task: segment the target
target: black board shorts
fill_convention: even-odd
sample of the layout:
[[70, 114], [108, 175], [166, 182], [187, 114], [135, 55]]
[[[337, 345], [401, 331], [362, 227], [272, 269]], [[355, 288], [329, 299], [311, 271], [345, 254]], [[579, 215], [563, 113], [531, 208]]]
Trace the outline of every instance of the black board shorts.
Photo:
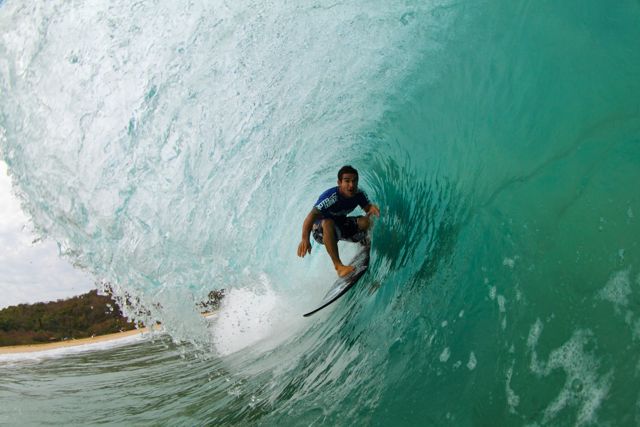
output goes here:
[[[337, 240], [341, 240], [353, 242], [358, 242], [365, 238], [367, 234], [366, 229], [365, 231], [359, 230], [357, 220], [362, 216], [353, 216], [351, 217], [337, 217], [333, 218], [336, 237]], [[323, 231], [322, 222], [325, 219], [319, 219], [313, 225], [312, 232], [314, 240], [321, 244], [324, 244], [323, 239]]]

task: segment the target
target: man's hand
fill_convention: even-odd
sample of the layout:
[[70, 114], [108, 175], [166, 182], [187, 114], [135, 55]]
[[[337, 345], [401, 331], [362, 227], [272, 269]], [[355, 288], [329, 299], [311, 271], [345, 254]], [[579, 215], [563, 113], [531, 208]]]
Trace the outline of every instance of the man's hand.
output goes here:
[[314, 207], [309, 213], [305, 219], [303, 224], [302, 231], [302, 237], [298, 247], [297, 254], [300, 257], [304, 257], [307, 253], [311, 254], [311, 245], [309, 237], [310, 233], [311, 234], [314, 222], [319, 218], [321, 214], [319, 210]]
[[299, 244], [297, 252], [298, 257], [304, 257], [307, 253], [311, 254], [311, 245], [309, 239], [303, 239]]
[[366, 212], [368, 216], [373, 215], [377, 216], [375, 217], [380, 217], [380, 211], [378, 206], [374, 204], [370, 204], [372, 205], [369, 205], [367, 210]]

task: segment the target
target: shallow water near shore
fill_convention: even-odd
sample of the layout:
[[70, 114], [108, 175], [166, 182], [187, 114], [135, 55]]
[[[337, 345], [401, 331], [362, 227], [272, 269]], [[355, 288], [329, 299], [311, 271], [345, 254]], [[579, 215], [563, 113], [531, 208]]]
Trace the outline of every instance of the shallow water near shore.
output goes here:
[[[244, 1], [196, 4], [110, 2], [107, 6], [53, 1], [34, 5], [0, 1], [0, 147], [19, 196], [39, 233], [59, 243], [62, 256], [113, 286], [135, 319], [162, 322], [170, 336], [129, 346], [55, 357], [0, 362], [0, 423], [216, 425], [630, 425], [640, 424], [640, 192], [640, 5], [636, 2], [444, 2], [273, 3]], [[322, 246], [302, 261], [295, 256], [302, 221], [320, 192], [335, 184], [337, 169], [348, 162], [360, 170], [360, 184], [383, 211], [373, 230], [370, 269], [355, 288], [333, 306], [306, 320], [301, 314], [316, 306], [335, 277]], [[195, 306], [213, 289], [227, 290], [216, 322], [204, 322]], [[355, 251], [346, 243], [341, 250], [347, 260]]]

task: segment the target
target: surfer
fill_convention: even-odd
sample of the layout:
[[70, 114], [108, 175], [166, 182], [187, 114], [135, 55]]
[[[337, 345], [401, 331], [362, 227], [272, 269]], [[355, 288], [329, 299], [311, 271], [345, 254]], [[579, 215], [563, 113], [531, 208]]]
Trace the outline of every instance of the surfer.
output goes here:
[[[348, 165], [342, 167], [338, 173], [338, 186], [329, 189], [322, 193], [312, 209], [306, 217], [302, 227], [302, 239], [298, 247], [297, 253], [300, 258], [311, 252], [310, 235], [313, 231], [313, 238], [320, 244], [324, 244], [339, 277], [343, 277], [354, 271], [354, 266], [344, 265], [340, 260], [337, 242], [341, 240], [355, 242], [359, 242], [366, 238], [367, 233], [372, 223], [370, 215], [380, 216], [379, 207], [370, 202], [365, 192], [358, 188], [358, 173], [356, 169]], [[346, 216], [359, 206], [365, 211], [366, 216]]]

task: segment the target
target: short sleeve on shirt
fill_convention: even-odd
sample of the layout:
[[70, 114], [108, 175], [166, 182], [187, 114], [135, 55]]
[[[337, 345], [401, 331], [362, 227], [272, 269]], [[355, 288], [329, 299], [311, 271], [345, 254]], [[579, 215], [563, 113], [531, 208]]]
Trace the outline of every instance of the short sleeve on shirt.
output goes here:
[[316, 202], [314, 207], [324, 214], [328, 212], [331, 207], [337, 203], [338, 197], [337, 188], [333, 188], [329, 189], [322, 193]]

